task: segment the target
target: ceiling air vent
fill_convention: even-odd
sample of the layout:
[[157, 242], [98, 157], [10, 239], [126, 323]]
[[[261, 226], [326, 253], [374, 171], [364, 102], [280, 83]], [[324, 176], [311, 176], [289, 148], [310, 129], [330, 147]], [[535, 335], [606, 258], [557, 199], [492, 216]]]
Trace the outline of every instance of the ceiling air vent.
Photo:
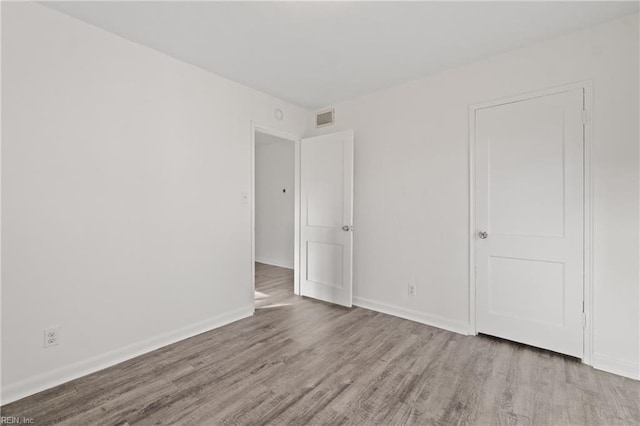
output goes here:
[[330, 110], [323, 111], [318, 113], [316, 113], [316, 127], [321, 127], [330, 125], [334, 124], [334, 109], [330, 109]]

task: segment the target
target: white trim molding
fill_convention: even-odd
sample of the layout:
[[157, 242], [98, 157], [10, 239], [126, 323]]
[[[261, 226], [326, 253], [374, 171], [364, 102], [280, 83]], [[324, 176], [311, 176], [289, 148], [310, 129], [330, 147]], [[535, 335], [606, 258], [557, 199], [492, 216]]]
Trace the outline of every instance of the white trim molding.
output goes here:
[[353, 296], [353, 305], [366, 309], [394, 316], [434, 327], [465, 335], [469, 335], [469, 323], [457, 321], [431, 314], [426, 314], [423, 312], [413, 310], [398, 306], [375, 301], [361, 297]]
[[8, 385], [2, 389], [2, 399], [1, 406], [25, 397], [107, 368], [163, 347], [212, 330], [239, 320], [252, 316], [254, 312], [254, 307], [252, 303], [251, 305], [212, 317], [194, 324], [148, 339], [60, 368], [34, 376], [22, 381]]
[[273, 266], [289, 269], [293, 270], [294, 269], [293, 265], [285, 261], [283, 261], [275, 259], [271, 259], [260, 257], [255, 257], [255, 262]]
[[476, 110], [578, 89], [583, 89], [583, 109], [587, 112], [584, 124], [584, 214], [584, 244], [583, 251], [584, 261], [583, 270], [584, 276], [583, 291], [584, 313], [586, 318], [583, 337], [583, 351], [582, 362], [589, 365], [593, 365], [593, 277], [592, 271], [593, 235], [593, 208], [592, 185], [593, 178], [592, 157], [592, 134], [593, 112], [592, 81], [588, 80], [516, 95], [475, 104], [469, 106], [468, 134], [469, 140], [469, 293], [469, 320], [470, 334], [477, 335], [476, 318], [475, 235], [476, 230], [475, 217], [475, 118]]
[[637, 364], [631, 361], [623, 360], [603, 355], [596, 353], [592, 353], [592, 366], [597, 369], [622, 376], [637, 380], [640, 380], [640, 365]]

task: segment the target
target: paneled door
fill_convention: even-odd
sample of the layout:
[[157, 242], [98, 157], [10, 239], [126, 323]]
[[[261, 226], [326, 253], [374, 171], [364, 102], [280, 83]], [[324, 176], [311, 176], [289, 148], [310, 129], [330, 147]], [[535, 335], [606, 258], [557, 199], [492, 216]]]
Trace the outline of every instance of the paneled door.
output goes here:
[[475, 121], [476, 326], [478, 332], [496, 336], [577, 357], [583, 357], [583, 318], [584, 158], [583, 89], [574, 89], [483, 108], [476, 110]]
[[352, 249], [353, 173], [353, 154], [354, 140], [352, 131], [344, 131], [301, 140], [301, 190], [300, 271], [301, 295], [349, 307], [352, 305]]

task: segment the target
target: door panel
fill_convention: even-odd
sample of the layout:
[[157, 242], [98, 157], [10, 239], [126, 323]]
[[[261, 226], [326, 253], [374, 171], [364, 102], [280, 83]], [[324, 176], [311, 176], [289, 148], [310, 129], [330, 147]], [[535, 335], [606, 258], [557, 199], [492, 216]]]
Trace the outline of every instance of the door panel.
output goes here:
[[563, 113], [564, 104], [551, 97], [544, 97], [533, 100], [514, 103], [504, 107], [496, 107], [499, 111], [481, 111], [480, 116], [488, 114], [499, 114], [502, 120], [491, 128], [491, 139], [487, 141], [490, 183], [489, 206], [491, 213], [489, 226], [492, 230], [492, 234], [546, 236], [563, 236], [564, 218], [563, 198], [564, 194], [564, 165], [563, 161], [564, 141], [563, 129], [564, 121]]
[[353, 132], [345, 131], [301, 140], [301, 295], [351, 307], [352, 303], [352, 229], [353, 179]]
[[[543, 324], [563, 325], [564, 311], [564, 264], [559, 262], [553, 262], [492, 256], [489, 260], [489, 314], [521, 320], [527, 320]], [[519, 280], [512, 279], [519, 276]]]
[[331, 286], [342, 289], [344, 284], [342, 272], [344, 267], [343, 257], [344, 259], [343, 245], [308, 241], [307, 246], [307, 280], [312, 283], [321, 284]]
[[344, 148], [342, 143], [339, 139], [333, 138], [324, 142], [312, 139], [304, 141], [303, 151], [302, 155], [306, 157], [303, 172], [305, 177], [306, 215], [305, 222], [308, 226], [329, 228], [342, 227], [344, 223], [344, 208], [341, 196], [344, 190]]
[[476, 238], [476, 319], [477, 331], [579, 357], [583, 355], [582, 303], [583, 299], [583, 146], [584, 136], [582, 118], [584, 90], [578, 89], [476, 110], [476, 232], [487, 231], [487, 239]]

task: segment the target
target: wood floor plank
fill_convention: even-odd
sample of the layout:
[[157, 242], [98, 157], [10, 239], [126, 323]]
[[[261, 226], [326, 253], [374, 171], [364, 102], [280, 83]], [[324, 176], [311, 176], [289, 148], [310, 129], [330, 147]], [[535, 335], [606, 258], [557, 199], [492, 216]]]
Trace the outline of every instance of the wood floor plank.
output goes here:
[[256, 263], [256, 315], [160, 349], [93, 374], [1, 407], [3, 416], [31, 416], [37, 425], [260, 425], [264, 424], [313, 425], [402, 425], [406, 424], [429, 425], [640, 425], [640, 382], [598, 371], [568, 357], [486, 336], [464, 336], [360, 308], [348, 309], [293, 295], [293, 271]]

